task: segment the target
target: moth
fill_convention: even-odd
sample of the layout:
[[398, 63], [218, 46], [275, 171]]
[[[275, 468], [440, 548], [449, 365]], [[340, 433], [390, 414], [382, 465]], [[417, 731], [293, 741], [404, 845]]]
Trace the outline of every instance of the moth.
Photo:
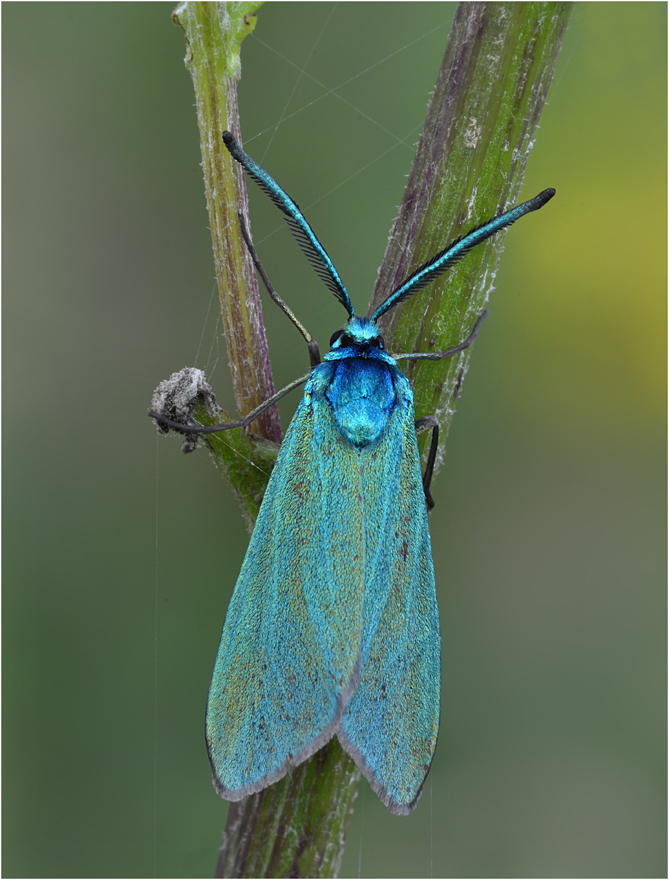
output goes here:
[[[482, 312], [466, 341], [441, 353], [388, 353], [377, 322], [382, 315], [425, 287], [483, 241], [549, 201], [556, 192], [552, 188], [471, 230], [412, 273], [369, 317], [357, 315], [338, 272], [295, 202], [239, 145], [229, 131], [222, 137], [232, 159], [240, 164], [284, 214], [296, 240], [321, 279], [348, 313], [347, 324], [331, 336], [330, 350], [321, 361], [318, 346], [270, 285], [240, 216], [245, 241], [268, 290], [300, 330], [309, 345], [312, 370], [240, 420], [211, 427], [186, 427], [150, 410], [161, 425], [204, 434], [249, 425], [263, 410], [305, 380], [304, 393], [281, 446], [226, 616], [209, 692], [205, 736], [217, 793], [236, 802], [278, 780], [336, 736], [390, 812], [404, 816], [414, 808], [431, 765], [437, 741], [440, 710], [441, 640], [427, 513], [433, 503], [429, 488], [438, 444], [438, 421], [433, 417], [415, 420], [411, 387], [397, 361], [447, 358], [471, 345], [488, 311]], [[416, 433], [433, 431], [425, 474], [421, 470]]]

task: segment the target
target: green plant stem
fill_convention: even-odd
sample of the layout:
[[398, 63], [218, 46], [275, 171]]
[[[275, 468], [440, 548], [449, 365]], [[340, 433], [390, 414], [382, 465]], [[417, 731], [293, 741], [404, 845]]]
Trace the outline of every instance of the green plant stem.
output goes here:
[[352, 760], [343, 750], [335, 737], [310, 759], [291, 771], [288, 776], [258, 793], [230, 806], [215, 877], [336, 877], [344, 850], [345, 833], [352, 811], [360, 775]]
[[[569, 16], [571, 3], [517, 2], [459, 3], [405, 192], [391, 234], [370, 306], [372, 311], [406, 276], [462, 234], [518, 203], [522, 180]], [[505, 232], [496, 235], [428, 288], [382, 318], [385, 339], [392, 340], [393, 351], [443, 351], [466, 339], [492, 289], [504, 241]], [[446, 360], [433, 362], [403, 362], [402, 368], [412, 382], [417, 417], [436, 415], [442, 428], [440, 452], [455, 410], [455, 405], [474, 347]], [[423, 450], [428, 436], [418, 438]]]
[[[414, 269], [456, 237], [516, 201], [569, 14], [570, 3], [461, 3], [458, 7], [420, 142], [372, 299], [372, 308]], [[175, 12], [175, 20], [183, 27], [188, 43], [187, 61], [195, 86], [207, 196], [227, 344], [238, 411], [244, 415], [273, 392], [255, 277], [239, 231], [236, 212], [248, 213], [242, 173], [225, 153], [220, 136], [226, 127], [239, 137], [235, 78], [239, 76], [239, 43], [252, 26], [256, 3], [182, 3]], [[345, 832], [357, 790], [359, 772], [335, 739], [279, 782], [231, 806], [215, 875], [221, 877], [335, 877], [343, 854]], [[390, 351], [442, 351], [466, 338], [490, 291], [502, 247], [499, 235], [467, 257], [454, 271], [389, 315], [383, 331]], [[210, 436], [207, 443], [216, 463], [234, 488], [249, 522], [253, 521], [271, 468], [272, 450], [252, 435], [231, 431], [221, 438]], [[446, 361], [405, 365], [413, 382], [417, 416], [437, 414], [446, 434], [472, 349]], [[270, 412], [257, 430], [266, 440], [280, 440], [277, 416]], [[216, 423], [202, 405], [196, 415], [205, 424]], [[247, 465], [233, 465], [241, 455]]]
[[[242, 168], [230, 160], [221, 136], [227, 128], [240, 138], [236, 83], [241, 71], [240, 52], [241, 42], [255, 27], [258, 2], [184, 2], [173, 12], [173, 20], [184, 29], [188, 47], [186, 65], [193, 79], [201, 144], [202, 163], [220, 302], [235, 398], [239, 413], [243, 416], [274, 393], [255, 270], [242, 238], [238, 214], [244, 214], [249, 229], [247, 197]], [[265, 438], [280, 443], [281, 431], [276, 407], [271, 407], [255, 421], [254, 432]]]

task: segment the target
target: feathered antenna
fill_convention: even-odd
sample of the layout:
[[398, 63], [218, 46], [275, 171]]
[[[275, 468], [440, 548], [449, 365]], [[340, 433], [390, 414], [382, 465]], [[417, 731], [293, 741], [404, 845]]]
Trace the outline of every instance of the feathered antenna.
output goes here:
[[375, 321], [386, 312], [429, 284], [441, 274], [461, 260], [471, 249], [499, 231], [509, 226], [526, 214], [539, 209], [555, 195], [555, 189], [550, 188], [543, 191], [535, 197], [484, 223], [457, 239], [411, 274], [401, 285], [386, 298], [371, 316], [371, 320]]
[[245, 153], [228, 130], [221, 135], [230, 155], [245, 169], [272, 201], [285, 215], [290, 229], [305, 255], [319, 276], [351, 316], [355, 314], [350, 298], [331, 260], [296, 203], [273, 179], [267, 172]]

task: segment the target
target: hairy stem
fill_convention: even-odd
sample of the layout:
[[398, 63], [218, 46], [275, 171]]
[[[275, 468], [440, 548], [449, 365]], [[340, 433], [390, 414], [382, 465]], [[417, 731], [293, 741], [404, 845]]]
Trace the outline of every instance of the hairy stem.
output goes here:
[[[242, 39], [255, 28], [257, 2], [184, 2], [175, 9], [172, 19], [183, 28], [188, 46], [186, 62], [194, 84], [207, 203], [224, 329], [236, 403], [240, 414], [244, 415], [268, 398], [274, 392], [257, 283], [253, 264], [243, 242], [238, 216], [240, 212], [248, 220], [248, 204], [242, 169], [230, 160], [221, 136], [227, 128], [240, 138], [236, 83], [241, 69], [239, 53]], [[281, 442], [281, 432], [276, 407], [271, 407], [258, 420], [254, 431], [266, 439]]]
[[[413, 271], [457, 237], [535, 193], [520, 196], [520, 188], [570, 12], [571, 3], [459, 3], [404, 195], [391, 234], [370, 306], [374, 308]], [[443, 351], [456, 345], [468, 336], [491, 292], [506, 233], [502, 232], [471, 252], [468, 257], [427, 288], [380, 320], [394, 351]], [[417, 417], [436, 415], [442, 428], [441, 449], [447, 435], [473, 347], [443, 362], [413, 362], [402, 367], [412, 382]]]
[[231, 804], [216, 871], [215, 877], [336, 877], [344, 850], [345, 834], [352, 811], [360, 775], [352, 761], [334, 738], [311, 758], [274, 785], [237, 803]]

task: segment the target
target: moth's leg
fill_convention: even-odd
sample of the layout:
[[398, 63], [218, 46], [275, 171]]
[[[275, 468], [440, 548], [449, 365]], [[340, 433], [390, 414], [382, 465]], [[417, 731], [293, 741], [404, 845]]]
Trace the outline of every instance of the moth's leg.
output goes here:
[[[419, 419], [415, 421], [415, 429], [417, 434], [428, 430], [432, 430], [431, 446], [423, 479], [423, 486], [428, 510], [432, 510], [435, 505], [430, 490], [438, 446], [439, 430], [439, 424], [436, 417], [432, 416]], [[489, 316], [489, 311], [484, 309], [477, 320], [469, 336], [459, 345], [440, 353], [409, 353], [393, 355], [395, 360], [407, 359], [441, 360], [466, 349], [471, 345], [477, 336], [483, 321]]]
[[250, 255], [259, 274], [271, 298], [289, 318], [307, 342], [311, 368], [318, 366], [321, 362], [319, 348], [317, 342], [309, 333], [292, 311], [274, 289], [260, 261], [248, 231], [243, 215], [239, 212], [238, 216], [243, 237]]
[[476, 338], [483, 322], [489, 316], [489, 310], [484, 309], [478, 318], [471, 333], [463, 342], [452, 348], [440, 353], [412, 353], [394, 354], [392, 355], [395, 360], [406, 359], [416, 360], [420, 359], [425, 360], [440, 360], [451, 356], [464, 350], [470, 346]]
[[295, 380], [274, 394], [250, 412], [242, 419], [228, 423], [223, 423], [212, 426], [188, 425], [174, 421], [151, 409], [148, 412], [148, 416], [154, 419], [163, 425], [183, 433], [191, 433], [204, 434], [213, 433], [234, 428], [245, 428], [269, 407], [293, 390], [307, 381], [311, 374], [310, 372]]
[[415, 420], [415, 429], [417, 434], [430, 430], [432, 430], [431, 444], [425, 471], [423, 475], [423, 487], [428, 510], [432, 510], [435, 504], [430, 491], [430, 487], [435, 464], [438, 445], [439, 433], [439, 423], [435, 416], [431, 416]]

